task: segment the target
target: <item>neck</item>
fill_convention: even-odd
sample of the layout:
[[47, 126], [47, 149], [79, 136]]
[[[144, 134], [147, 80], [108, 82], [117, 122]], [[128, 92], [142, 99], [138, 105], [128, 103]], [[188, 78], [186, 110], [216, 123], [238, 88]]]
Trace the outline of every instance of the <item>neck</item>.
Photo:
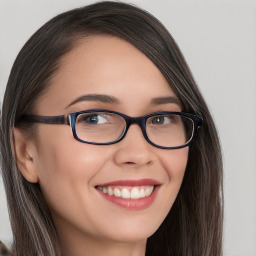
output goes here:
[[65, 241], [66, 240], [60, 240], [60, 245], [62, 253], [62, 256], [76, 255], [77, 256], [95, 256], [99, 255], [110, 256], [145, 256], [146, 240], [133, 242], [108, 241], [101, 239], [91, 239], [85, 238], [82, 240], [77, 239]]
[[60, 246], [62, 254], [60, 255], [65, 256], [75, 255], [78, 256], [96, 256], [100, 255], [109, 256], [145, 256], [146, 246], [146, 239], [138, 240], [119, 241], [115, 240], [99, 235], [97, 232], [93, 234], [89, 234], [81, 230], [79, 230], [73, 227], [63, 225], [59, 226], [57, 221], [57, 232]]

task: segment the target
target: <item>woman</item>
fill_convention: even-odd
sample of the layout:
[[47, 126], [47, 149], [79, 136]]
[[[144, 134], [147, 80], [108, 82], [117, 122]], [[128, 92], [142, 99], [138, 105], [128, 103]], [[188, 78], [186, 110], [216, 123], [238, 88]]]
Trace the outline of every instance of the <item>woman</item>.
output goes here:
[[29, 39], [19, 54], [12, 69], [4, 97], [1, 124], [1, 147], [2, 169], [14, 237], [13, 255], [210, 255], [222, 255], [222, 167], [219, 141], [212, 118], [184, 59], [172, 37], [159, 21], [147, 12], [123, 3], [102, 2], [58, 15], [43, 26]]

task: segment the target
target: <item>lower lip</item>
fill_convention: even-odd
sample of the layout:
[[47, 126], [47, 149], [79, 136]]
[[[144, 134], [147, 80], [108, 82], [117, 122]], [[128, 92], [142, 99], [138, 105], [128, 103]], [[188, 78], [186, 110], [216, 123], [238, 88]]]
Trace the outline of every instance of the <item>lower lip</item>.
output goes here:
[[140, 211], [138, 210], [143, 210], [151, 206], [155, 199], [158, 192], [160, 186], [156, 186], [150, 196], [144, 198], [136, 199], [127, 199], [120, 197], [112, 196], [108, 195], [97, 189], [101, 196], [112, 203], [128, 210], [135, 210]]

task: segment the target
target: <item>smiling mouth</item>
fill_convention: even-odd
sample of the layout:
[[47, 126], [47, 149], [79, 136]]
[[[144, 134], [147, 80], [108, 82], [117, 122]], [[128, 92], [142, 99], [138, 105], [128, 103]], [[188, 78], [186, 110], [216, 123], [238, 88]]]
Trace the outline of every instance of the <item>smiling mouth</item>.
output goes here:
[[128, 210], [134, 210], [136, 211], [143, 210], [151, 206], [155, 200], [162, 183], [152, 179], [142, 179], [140, 180], [124, 180], [114, 181], [109, 183], [101, 184], [97, 185], [95, 188], [102, 197], [108, 201], [120, 207], [124, 208]]
[[98, 186], [95, 188], [106, 194], [110, 196], [123, 198], [124, 199], [134, 199], [134, 200], [143, 198], [148, 197], [151, 195], [154, 190], [155, 186], [153, 185], [150, 185], [146, 186]]

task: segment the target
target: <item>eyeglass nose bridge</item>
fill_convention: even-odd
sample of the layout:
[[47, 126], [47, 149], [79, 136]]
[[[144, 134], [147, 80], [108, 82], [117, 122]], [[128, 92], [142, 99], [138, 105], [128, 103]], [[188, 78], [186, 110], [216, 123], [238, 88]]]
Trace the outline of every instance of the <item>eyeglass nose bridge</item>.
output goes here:
[[124, 139], [124, 138], [126, 135], [131, 125], [136, 124], [140, 127], [141, 130], [143, 135], [147, 142], [151, 143], [148, 138], [147, 134], [146, 133], [146, 120], [147, 118], [143, 116], [141, 117], [129, 117], [127, 115], [125, 119], [126, 123], [126, 127], [124, 132], [120, 139], [120, 140]]

